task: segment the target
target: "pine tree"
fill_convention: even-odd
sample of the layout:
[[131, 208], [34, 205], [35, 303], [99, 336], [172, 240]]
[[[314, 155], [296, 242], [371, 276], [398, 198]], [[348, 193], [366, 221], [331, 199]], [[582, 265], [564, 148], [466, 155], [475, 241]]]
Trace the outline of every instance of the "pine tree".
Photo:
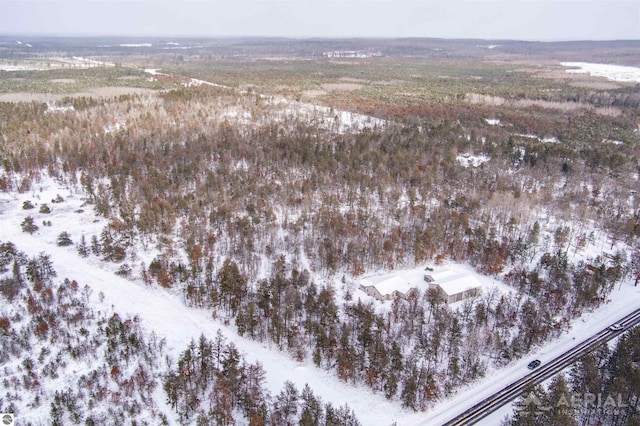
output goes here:
[[312, 426], [321, 424], [322, 412], [322, 401], [314, 395], [312, 389], [306, 383], [301, 394], [302, 408], [302, 412], [300, 420], [300, 426]]
[[222, 332], [219, 328], [216, 333], [216, 336], [212, 343], [212, 358], [215, 363], [215, 369], [217, 370], [221, 368], [222, 362], [224, 356], [224, 352], [227, 345], [226, 339], [222, 333]]
[[267, 397], [265, 389], [263, 388], [266, 378], [266, 372], [259, 361], [255, 364], [248, 365], [245, 369], [245, 376], [241, 388], [240, 403], [244, 409], [245, 417], [251, 419], [255, 422], [259, 420], [266, 423], [267, 411], [266, 401]]
[[64, 231], [58, 235], [57, 241], [57, 245], [60, 246], [69, 246], [73, 244], [73, 240], [72, 242], [69, 232]]
[[21, 225], [22, 231], [31, 234], [35, 233], [39, 228], [34, 222], [34, 221], [33, 217], [29, 216], [28, 216], [22, 221]]
[[567, 383], [563, 375], [559, 374], [553, 378], [548, 390], [546, 397], [546, 405], [551, 407], [550, 412], [546, 413], [548, 424], [562, 426], [577, 426], [578, 424], [575, 418], [575, 411], [572, 403], [571, 394]]
[[273, 419], [274, 424], [284, 425], [295, 423], [298, 411], [298, 390], [292, 382], [286, 381], [282, 390], [276, 397], [274, 404]]
[[223, 355], [221, 372], [223, 377], [226, 379], [227, 385], [234, 399], [234, 405], [235, 403], [235, 399], [238, 394], [242, 380], [243, 370], [240, 353], [233, 342], [230, 342], [226, 347]]
[[548, 400], [547, 396], [544, 390], [541, 386], [536, 386], [516, 401], [514, 408], [514, 415], [508, 422], [509, 425], [516, 426], [535, 426], [552, 424], [547, 422], [546, 414], [553, 408], [547, 404]]
[[413, 411], [417, 410], [417, 401], [416, 397], [417, 389], [417, 371], [414, 365], [409, 371], [407, 371], [405, 379], [403, 380], [403, 384], [401, 394], [401, 399], [403, 407], [412, 409]]
[[236, 315], [240, 304], [247, 292], [247, 279], [240, 272], [236, 263], [230, 259], [226, 259], [221, 270], [218, 274], [218, 280], [220, 287], [220, 294], [225, 304], [231, 311], [232, 316]]
[[99, 256], [102, 252], [102, 248], [98, 239], [96, 235], [93, 235], [91, 239], [91, 251], [94, 255]]
[[212, 417], [216, 425], [227, 426], [235, 424], [233, 416], [234, 400], [233, 391], [229, 388], [227, 380], [221, 379], [216, 380], [214, 386], [209, 395], [210, 407], [209, 415]]
[[396, 394], [398, 386], [398, 380], [396, 375], [393, 370], [388, 376], [383, 386], [386, 399], [391, 399]]
[[89, 256], [89, 248], [86, 242], [86, 239], [84, 233], [81, 237], [80, 241], [77, 246], [77, 249], [78, 253], [81, 257], [85, 257], [85, 258]]

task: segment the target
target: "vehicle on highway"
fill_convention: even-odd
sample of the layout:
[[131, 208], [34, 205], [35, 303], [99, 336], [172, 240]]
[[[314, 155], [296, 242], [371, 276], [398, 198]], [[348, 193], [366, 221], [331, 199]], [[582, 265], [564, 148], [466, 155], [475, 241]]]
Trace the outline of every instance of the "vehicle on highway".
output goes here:
[[532, 370], [539, 366], [541, 363], [541, 361], [536, 359], [536, 360], [531, 361], [527, 366], [528, 368]]
[[615, 332], [620, 331], [624, 329], [624, 327], [623, 325], [619, 323], [615, 323], [609, 327], [609, 331], [610, 330]]

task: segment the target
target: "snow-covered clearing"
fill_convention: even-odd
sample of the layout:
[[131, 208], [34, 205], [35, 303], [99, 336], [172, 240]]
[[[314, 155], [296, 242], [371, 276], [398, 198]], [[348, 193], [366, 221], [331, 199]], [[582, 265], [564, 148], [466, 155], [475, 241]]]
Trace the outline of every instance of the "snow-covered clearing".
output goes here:
[[551, 136], [541, 137], [537, 135], [531, 134], [526, 134], [516, 133], [515, 136], [517, 136], [530, 139], [536, 139], [544, 143], [558, 143], [560, 142], [558, 138], [554, 136]]
[[57, 106], [51, 103], [47, 102], [47, 110], [45, 110], [45, 114], [49, 113], [62, 112], [74, 111], [75, 110], [73, 106], [72, 105], [68, 106]]
[[152, 43], [122, 43], [117, 46], [124, 47], [152, 47]]
[[623, 145], [625, 142], [618, 140], [607, 139], [603, 139], [602, 143], [606, 143], [616, 145]]
[[478, 167], [483, 164], [489, 161], [491, 159], [487, 156], [483, 155], [473, 155], [469, 153], [465, 153], [457, 156], [456, 158], [459, 163], [465, 168], [472, 167]]
[[365, 115], [342, 110], [336, 110], [332, 108], [313, 104], [290, 100], [282, 97], [269, 97], [268, 104], [280, 107], [281, 111], [278, 116], [281, 120], [290, 117], [300, 118], [309, 122], [316, 122], [320, 127], [329, 129], [338, 133], [345, 133], [353, 131], [360, 131], [367, 129], [383, 128], [387, 126], [387, 122], [381, 119]]
[[603, 77], [611, 81], [636, 83], [640, 82], [640, 68], [627, 66], [605, 64], [601, 64], [581, 62], [561, 62], [561, 65], [569, 68], [565, 72], [575, 74], [588, 74], [597, 77]]

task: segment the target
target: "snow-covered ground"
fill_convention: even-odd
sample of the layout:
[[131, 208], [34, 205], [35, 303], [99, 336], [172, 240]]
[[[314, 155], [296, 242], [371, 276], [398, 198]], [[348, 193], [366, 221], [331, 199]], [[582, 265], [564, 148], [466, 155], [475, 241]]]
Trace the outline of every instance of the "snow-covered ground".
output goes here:
[[465, 153], [457, 156], [456, 158], [459, 163], [465, 168], [472, 167], [477, 167], [489, 161], [490, 157], [483, 155], [473, 155], [469, 153]]
[[50, 58], [23, 60], [18, 61], [0, 60], [0, 71], [38, 71], [65, 68], [84, 69], [98, 67], [114, 67], [115, 63], [104, 62], [82, 57], [51, 57]]
[[528, 134], [516, 133], [515, 136], [517, 136], [530, 139], [536, 139], [544, 143], [558, 143], [560, 142], [558, 138], [554, 136], [549, 136], [541, 137], [537, 135], [532, 134]]
[[152, 43], [123, 43], [118, 45], [118, 46], [123, 47], [151, 47], [153, 46]]
[[49, 102], [47, 102], [47, 110], [45, 110], [45, 114], [49, 113], [62, 112], [74, 111], [75, 110], [73, 106], [72, 105], [66, 106], [58, 106]]
[[604, 77], [611, 81], [640, 83], [640, 68], [627, 66], [605, 64], [601, 64], [581, 62], [561, 62], [561, 66], [570, 68], [566, 70], [567, 73], [586, 74], [597, 77]]
[[[196, 339], [202, 334], [212, 339], [218, 329], [243, 352], [249, 362], [260, 361], [266, 370], [267, 388], [275, 395], [286, 380], [291, 380], [300, 390], [307, 382], [323, 400], [338, 406], [348, 403], [364, 425], [428, 425], [441, 424], [470, 406], [528, 373], [527, 362], [536, 358], [546, 362], [627, 314], [640, 307], [640, 289], [627, 282], [615, 288], [606, 304], [573, 323], [571, 330], [528, 356], [505, 367], [488, 371], [486, 377], [462, 389], [455, 395], [439, 403], [428, 412], [416, 413], [402, 409], [398, 403], [386, 400], [383, 395], [374, 393], [363, 385], [355, 387], [341, 382], [334, 374], [315, 367], [311, 361], [296, 362], [288, 354], [280, 352], [274, 347], [239, 337], [232, 330], [210, 316], [208, 311], [186, 307], [179, 296], [168, 290], [119, 277], [114, 274], [117, 265], [104, 263], [94, 257], [81, 258], [74, 247], [57, 247], [56, 238], [63, 231], [69, 232], [75, 243], [83, 235], [99, 234], [106, 221], [94, 215], [92, 207], [83, 205], [83, 194], [81, 190], [64, 186], [45, 176], [29, 193], [0, 193], [0, 241], [14, 243], [18, 249], [32, 256], [44, 252], [49, 254], [60, 279], [67, 277], [92, 288], [94, 298], [104, 294], [104, 303], [111, 304], [119, 313], [139, 316], [145, 329], [154, 331], [161, 337], [166, 338], [168, 351], [175, 360], [192, 339]], [[20, 223], [28, 215], [33, 217], [40, 228], [33, 236], [21, 231]], [[495, 425], [509, 412], [510, 408], [505, 407], [479, 424]], [[49, 214], [39, 214], [37, 206], [46, 202], [53, 211]], [[22, 205], [28, 199], [37, 205], [35, 209], [23, 210]], [[58, 194], [65, 199], [60, 203], [50, 203]], [[40, 226], [43, 220], [51, 221], [51, 226]]]
[[281, 97], [270, 97], [269, 102], [270, 104], [279, 106], [283, 109], [280, 115], [281, 119], [289, 116], [300, 118], [309, 122], [317, 122], [323, 127], [340, 133], [344, 133], [352, 131], [360, 131], [367, 129], [383, 128], [387, 126], [387, 121], [374, 117], [342, 110], [336, 110], [329, 107], [296, 101], [294, 101]]
[[70, 57], [72, 58], [56, 57], [18, 61], [0, 60], [0, 71], [41, 71], [64, 68], [82, 69], [100, 67], [114, 67], [115, 64], [77, 56]]
[[602, 143], [605, 143], [617, 145], [623, 145], [625, 142], [618, 140], [607, 139], [603, 139]]

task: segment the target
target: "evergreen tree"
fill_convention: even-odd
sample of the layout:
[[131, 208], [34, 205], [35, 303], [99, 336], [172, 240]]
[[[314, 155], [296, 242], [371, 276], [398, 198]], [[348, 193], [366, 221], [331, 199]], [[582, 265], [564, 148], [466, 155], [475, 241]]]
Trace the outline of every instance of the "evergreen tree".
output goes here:
[[73, 244], [73, 240], [72, 242], [69, 232], [64, 231], [58, 235], [57, 241], [57, 245], [60, 246], [69, 246]]
[[226, 259], [217, 277], [220, 288], [220, 294], [226, 307], [230, 309], [232, 317], [236, 315], [242, 301], [247, 292], [247, 279], [240, 272], [236, 263], [230, 259]]
[[568, 426], [577, 426], [578, 424], [575, 418], [575, 411], [573, 406], [572, 395], [568, 385], [563, 375], [559, 374], [553, 378], [548, 390], [546, 397], [546, 405], [552, 408], [546, 415], [547, 420], [549, 425]]
[[81, 237], [80, 241], [77, 246], [77, 249], [78, 253], [81, 257], [85, 257], [85, 258], [89, 256], [89, 248], [86, 241], [86, 240], [84, 233]]
[[29, 216], [28, 216], [22, 221], [21, 225], [22, 231], [30, 234], [34, 234], [39, 228], [34, 222], [34, 221], [33, 217]]
[[417, 400], [416, 396], [417, 390], [417, 371], [415, 367], [416, 366], [412, 366], [409, 371], [406, 372], [406, 376], [403, 381], [402, 391], [400, 396], [403, 407], [408, 408], [413, 410], [417, 410]]

